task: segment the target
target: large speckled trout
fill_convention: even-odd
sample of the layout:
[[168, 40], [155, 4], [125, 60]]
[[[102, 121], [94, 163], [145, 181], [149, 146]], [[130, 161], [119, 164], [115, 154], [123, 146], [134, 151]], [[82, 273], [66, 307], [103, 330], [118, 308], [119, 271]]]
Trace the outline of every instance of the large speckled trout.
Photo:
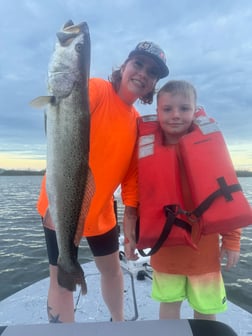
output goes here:
[[78, 246], [82, 236], [85, 219], [94, 190], [94, 184], [89, 167], [89, 145], [90, 121], [88, 89], [90, 62], [90, 40], [88, 27], [85, 22], [75, 25], [70, 21], [64, 25], [61, 31], [57, 33], [57, 39], [54, 52], [50, 61], [48, 71], [48, 90], [49, 96], [36, 98], [31, 102], [32, 106], [40, 107], [47, 103], [46, 117], [47, 153], [46, 186], [49, 202], [49, 209], [52, 220], [55, 226], [59, 251], [58, 266], [58, 281], [60, 285], [71, 291], [76, 290], [76, 284], [80, 285], [84, 295], [87, 290], [83, 271], [78, 261]]

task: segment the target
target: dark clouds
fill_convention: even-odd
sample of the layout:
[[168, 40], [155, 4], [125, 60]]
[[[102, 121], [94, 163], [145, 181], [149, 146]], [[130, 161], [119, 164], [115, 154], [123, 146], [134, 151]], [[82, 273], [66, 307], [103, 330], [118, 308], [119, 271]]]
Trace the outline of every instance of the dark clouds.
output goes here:
[[[76, 22], [87, 21], [90, 29], [92, 45], [91, 75], [107, 78], [113, 67], [120, 66], [131, 49], [141, 40], [152, 40], [161, 45], [166, 52], [171, 75], [160, 82], [160, 86], [168, 79], [185, 79], [192, 82], [198, 91], [198, 102], [205, 107], [209, 114], [217, 119], [230, 147], [235, 152], [240, 143], [247, 148], [247, 157], [252, 155], [248, 149], [252, 144], [252, 103], [252, 4], [250, 0], [237, 1], [231, 0], [214, 2], [210, 0], [203, 1], [193, 0], [162, 0], [158, 1], [146, 0], [84, 0], [49, 0], [40, 1], [26, 0], [11, 0], [0, 3], [1, 20], [0, 25], [1, 48], [0, 57], [0, 88], [1, 92], [0, 109], [0, 150], [16, 151], [29, 148], [31, 155], [45, 155], [45, 144], [43, 111], [36, 111], [29, 106], [29, 101], [35, 97], [46, 93], [46, 75], [48, 62], [54, 45], [55, 34], [61, 25], [70, 18]], [[142, 113], [155, 112], [155, 105], [147, 108], [140, 104], [136, 105]]]

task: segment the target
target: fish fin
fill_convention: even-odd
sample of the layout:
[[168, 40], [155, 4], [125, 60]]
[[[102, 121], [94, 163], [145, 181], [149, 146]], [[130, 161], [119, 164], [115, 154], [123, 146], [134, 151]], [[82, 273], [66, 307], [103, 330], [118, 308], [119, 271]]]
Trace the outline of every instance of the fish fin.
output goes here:
[[87, 179], [84, 197], [83, 199], [81, 211], [77, 227], [75, 234], [74, 241], [75, 246], [79, 246], [81, 240], [83, 235], [84, 224], [90, 207], [91, 201], [94, 195], [95, 191], [95, 181], [92, 173], [89, 167], [88, 172]]
[[58, 274], [57, 276], [58, 280], [58, 284], [62, 287], [67, 289], [70, 291], [74, 291], [76, 290], [76, 286], [79, 285], [81, 286], [82, 295], [85, 295], [87, 292], [87, 285], [85, 279], [84, 272], [80, 264], [77, 261], [74, 265], [74, 269], [71, 273], [67, 272], [61, 264], [59, 258], [58, 263]]
[[46, 105], [51, 103], [56, 100], [54, 96], [41, 96], [39, 97], [38, 97], [34, 99], [29, 103], [32, 107], [37, 108], [42, 108]]

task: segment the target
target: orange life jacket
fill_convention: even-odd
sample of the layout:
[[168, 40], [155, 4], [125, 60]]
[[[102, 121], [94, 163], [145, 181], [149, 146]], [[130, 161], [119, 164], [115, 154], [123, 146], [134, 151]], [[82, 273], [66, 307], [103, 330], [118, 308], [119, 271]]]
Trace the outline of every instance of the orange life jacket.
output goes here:
[[159, 127], [156, 115], [150, 115], [139, 118], [138, 122], [139, 130], [138, 166], [139, 200], [139, 213], [140, 215], [136, 233], [137, 239], [137, 247], [141, 253], [146, 254], [140, 250], [147, 248], [152, 248], [148, 255], [155, 253], [161, 246], [184, 245], [188, 245], [195, 247], [191, 237], [191, 226], [187, 221], [186, 215], [176, 213], [177, 205], [184, 207], [184, 204], [181, 189], [181, 183], [179, 173], [178, 161], [176, 153], [176, 148], [173, 146], [163, 146], [162, 142], [162, 133]]
[[222, 134], [219, 129], [214, 119], [208, 117], [202, 107], [197, 113], [193, 131], [182, 137], [179, 143], [180, 151], [184, 164], [195, 208], [191, 215], [200, 220], [202, 234], [221, 233], [229, 232], [235, 229], [247, 226], [252, 224], [252, 210], [244, 194], [240, 185], [229, 153]]
[[156, 115], [143, 116], [139, 120], [139, 183], [140, 221], [137, 230], [137, 248], [141, 250], [148, 247], [152, 249], [148, 254], [153, 254], [162, 246], [167, 246], [185, 244], [194, 245], [191, 238], [190, 225], [199, 225], [199, 234], [223, 233], [252, 224], [252, 210], [241, 189], [228, 151], [222, 135], [213, 119], [207, 117], [202, 108], [197, 113], [196, 118], [191, 131], [180, 139], [178, 146], [191, 194], [194, 211], [185, 210], [179, 173], [178, 159], [175, 148], [171, 146], [163, 146], [162, 141], [162, 133]]

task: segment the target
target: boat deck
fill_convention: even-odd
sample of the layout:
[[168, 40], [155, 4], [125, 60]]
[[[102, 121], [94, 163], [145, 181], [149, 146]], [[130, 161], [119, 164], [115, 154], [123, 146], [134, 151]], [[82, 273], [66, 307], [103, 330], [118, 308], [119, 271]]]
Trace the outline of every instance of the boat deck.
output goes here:
[[[151, 270], [144, 258], [140, 261], [132, 262], [121, 261], [122, 268], [124, 272], [125, 286], [124, 290], [125, 296], [125, 317], [127, 321], [157, 321], [158, 317], [159, 303], [154, 301], [150, 296], [151, 288]], [[49, 284], [49, 278], [46, 278], [16, 293], [4, 300], [0, 302], [0, 325], [4, 326], [23, 325], [47, 324], [47, 292]], [[82, 323], [93, 322], [107, 322], [111, 319], [109, 313], [101, 298], [99, 274], [94, 262], [90, 262], [82, 265], [85, 271], [88, 290], [87, 295], [81, 296], [78, 290], [75, 294], [76, 310], [76, 322]], [[247, 336], [252, 334], [252, 314], [229, 302], [227, 311], [217, 315], [218, 321], [222, 322], [228, 325], [240, 336]], [[192, 310], [185, 301], [182, 306], [182, 319], [192, 319]], [[142, 280], [136, 280], [141, 275]], [[8, 327], [4, 332], [4, 336], [7, 331]]]

